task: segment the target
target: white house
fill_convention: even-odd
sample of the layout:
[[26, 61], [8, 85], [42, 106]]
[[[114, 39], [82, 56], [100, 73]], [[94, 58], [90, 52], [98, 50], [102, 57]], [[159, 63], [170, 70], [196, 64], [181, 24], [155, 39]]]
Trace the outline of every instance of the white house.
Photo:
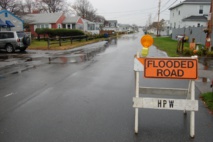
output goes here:
[[66, 17], [63, 21], [62, 23], [63, 27], [63, 28], [68, 29], [75, 29], [84, 30], [84, 23], [82, 18], [78, 16], [74, 16], [70, 17]]
[[88, 21], [90, 20], [83, 19], [84, 27], [84, 31], [88, 32], [92, 34], [99, 34], [100, 32], [100, 27], [101, 23], [94, 22]]
[[193, 27], [193, 26], [196, 27], [204, 26], [204, 28], [207, 24], [207, 18], [209, 14], [211, 2], [211, 0], [186, 0], [170, 8], [170, 33], [171, 33], [173, 28], [176, 29], [176, 28]]
[[104, 23], [104, 27], [103, 30], [110, 31], [110, 30], [113, 31], [118, 31], [118, 25], [117, 20], [108, 20]]
[[124, 32], [128, 33], [129, 32], [133, 32], [134, 31], [132, 26], [128, 24], [118, 24], [118, 31], [120, 32]]
[[[169, 36], [169, 20], [165, 20], [163, 19], [159, 22], [162, 23], [162, 28], [159, 29], [159, 34], [162, 36]], [[150, 33], [154, 33], [152, 34], [157, 35], [157, 28], [158, 22], [153, 22], [151, 28], [147, 31]]]

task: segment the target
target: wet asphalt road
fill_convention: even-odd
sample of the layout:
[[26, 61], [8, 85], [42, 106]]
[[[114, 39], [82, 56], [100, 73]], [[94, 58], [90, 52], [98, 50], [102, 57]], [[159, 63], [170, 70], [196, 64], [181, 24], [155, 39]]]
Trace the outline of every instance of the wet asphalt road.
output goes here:
[[[72, 51], [65, 54], [45, 54], [41, 57], [37, 59], [43, 63], [20, 73], [6, 76], [0, 78], [0, 142], [213, 142], [213, 118], [199, 98], [199, 93], [196, 89], [196, 99], [199, 99], [199, 110], [196, 114], [195, 123], [195, 139], [189, 138], [189, 113], [184, 116], [182, 111], [155, 110], [149, 109], [140, 109], [139, 114], [139, 135], [134, 135], [134, 112], [132, 99], [135, 95], [134, 86], [133, 60], [136, 52], [142, 48], [139, 42], [142, 33], [132, 35], [126, 35], [118, 39], [117, 41], [113, 40], [110, 45], [101, 48], [91, 47], [96, 49], [90, 51], [87, 46], [82, 48], [77, 54], [75, 59]], [[141, 74], [140, 82], [141, 86], [154, 87], [168, 87], [187, 88], [188, 81], [178, 80], [144, 79]], [[153, 47], [151, 47], [149, 56], [155, 57], [167, 55]]]

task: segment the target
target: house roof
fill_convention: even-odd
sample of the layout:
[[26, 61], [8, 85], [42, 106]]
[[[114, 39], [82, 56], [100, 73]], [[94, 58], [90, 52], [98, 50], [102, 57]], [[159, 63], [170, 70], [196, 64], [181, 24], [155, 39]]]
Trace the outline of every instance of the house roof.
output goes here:
[[84, 19], [83, 20], [83, 21], [89, 24], [95, 24], [95, 22], [92, 22], [88, 20]]
[[60, 12], [58, 13], [47, 13], [33, 14], [29, 14], [23, 17], [23, 19], [31, 24], [38, 24], [43, 23], [41, 24], [52, 23], [56, 23], [57, 21], [63, 14], [64, 13]]
[[64, 21], [62, 23], [66, 24], [73, 23], [78, 23], [76, 22], [80, 19], [78, 18], [82, 18], [78, 16], [74, 16], [72, 17], [66, 17]]
[[210, 5], [211, 4], [211, 0], [186, 0], [174, 6], [169, 8], [169, 10], [171, 10], [184, 4], [209, 4]]
[[118, 24], [118, 27], [130, 27], [130, 25], [128, 24]]
[[211, 0], [185, 0], [185, 2], [211, 2]]
[[207, 20], [208, 22], [207, 17], [203, 16], [190, 16], [188, 17], [183, 19], [183, 21], [200, 21], [207, 22]]
[[117, 20], [107, 20], [107, 22], [117, 22]]
[[24, 21], [20, 18], [9, 11], [5, 10], [1, 10], [0, 13], [0, 14], [4, 13], [8, 13], [23, 23]]

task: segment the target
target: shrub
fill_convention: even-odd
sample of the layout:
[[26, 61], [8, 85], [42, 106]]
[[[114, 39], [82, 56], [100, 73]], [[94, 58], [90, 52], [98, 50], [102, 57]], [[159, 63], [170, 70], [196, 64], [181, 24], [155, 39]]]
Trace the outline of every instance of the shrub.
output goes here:
[[207, 51], [207, 57], [213, 57], [213, 51], [209, 51], [208, 53]]
[[202, 56], [203, 54], [201, 50], [197, 50], [197, 51], [194, 55]]
[[188, 48], [184, 48], [183, 53], [183, 55], [188, 56], [192, 56], [193, 54], [193, 50], [191, 50]]

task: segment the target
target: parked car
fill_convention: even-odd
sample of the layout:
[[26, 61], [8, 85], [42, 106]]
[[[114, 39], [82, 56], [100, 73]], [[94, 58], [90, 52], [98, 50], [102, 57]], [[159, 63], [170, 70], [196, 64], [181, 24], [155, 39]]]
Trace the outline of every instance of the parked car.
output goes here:
[[9, 53], [15, 52], [16, 49], [19, 49], [21, 51], [25, 51], [30, 44], [30, 37], [23, 32], [21, 31], [0, 31], [0, 49], [4, 49]]

